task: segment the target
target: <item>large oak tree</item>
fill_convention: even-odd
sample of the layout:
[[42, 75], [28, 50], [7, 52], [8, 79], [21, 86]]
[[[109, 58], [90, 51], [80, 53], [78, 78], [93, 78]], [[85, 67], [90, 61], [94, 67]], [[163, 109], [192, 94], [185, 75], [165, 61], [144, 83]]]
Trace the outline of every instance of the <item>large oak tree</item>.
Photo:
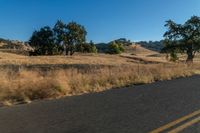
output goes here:
[[[164, 35], [165, 39], [164, 43], [165, 43], [164, 51], [170, 53], [179, 53], [177, 52], [185, 53], [187, 54], [187, 58], [186, 62], [189, 63], [193, 62], [193, 58], [194, 58], [196, 53], [200, 51], [200, 17], [196, 16], [193, 16], [183, 24], [178, 24], [171, 20], [166, 21], [166, 25], [165, 25], [168, 29], [168, 30]], [[170, 55], [175, 55], [173, 54], [172, 54]]]
[[[34, 49], [34, 55], [48, 55], [59, 54], [62, 52], [66, 53], [64, 54], [67, 55], [73, 55], [77, 48], [78, 47], [83, 45], [86, 44], [86, 37], [87, 33], [84, 27], [84, 26], [81, 25], [76, 23], [77, 22], [71, 22], [67, 24], [66, 24], [59, 20], [55, 25], [53, 29], [52, 29], [48, 26], [42, 28], [38, 31], [35, 31], [32, 35], [29, 41], [29, 43]], [[85, 52], [83, 51], [78, 51], [81, 52]]]

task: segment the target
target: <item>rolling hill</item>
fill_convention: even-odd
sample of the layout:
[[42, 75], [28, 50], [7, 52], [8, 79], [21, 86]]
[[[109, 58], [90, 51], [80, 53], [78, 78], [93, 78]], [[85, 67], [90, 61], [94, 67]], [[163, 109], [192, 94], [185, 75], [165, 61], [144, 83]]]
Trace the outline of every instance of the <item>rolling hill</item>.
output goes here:
[[8, 40], [0, 38], [0, 51], [10, 53], [23, 54], [27, 54], [29, 50], [30, 51], [33, 50], [32, 47], [30, 47], [27, 43], [16, 40]]

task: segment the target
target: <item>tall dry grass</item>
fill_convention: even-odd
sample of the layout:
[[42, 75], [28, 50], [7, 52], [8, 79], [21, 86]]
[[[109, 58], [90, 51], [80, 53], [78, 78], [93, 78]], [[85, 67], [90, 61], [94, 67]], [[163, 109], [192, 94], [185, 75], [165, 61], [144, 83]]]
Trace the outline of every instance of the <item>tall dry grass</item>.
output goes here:
[[135, 84], [151, 83], [158, 80], [167, 80], [178, 77], [182, 77], [191, 75], [193, 73], [192, 69], [180, 64], [176, 65], [153, 64], [149, 64], [143, 65], [142, 64], [133, 66], [127, 65], [120, 65], [111, 67], [107, 67], [87, 69], [81, 69], [73, 68], [58, 70], [50, 71], [46, 72], [34, 70], [22, 70], [17, 72], [10, 70], [4, 70], [6, 69], [0, 71], [0, 102], [7, 105], [24, 102], [27, 102], [40, 99], [49, 99], [63, 97], [63, 96], [78, 95], [86, 93], [97, 92], [103, 91], [112, 88]]

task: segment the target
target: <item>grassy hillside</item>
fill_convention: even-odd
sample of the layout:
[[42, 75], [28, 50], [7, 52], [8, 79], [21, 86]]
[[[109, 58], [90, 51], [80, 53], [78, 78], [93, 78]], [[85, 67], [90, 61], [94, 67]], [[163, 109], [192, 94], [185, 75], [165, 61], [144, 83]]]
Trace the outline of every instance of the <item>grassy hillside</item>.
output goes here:
[[[0, 92], [0, 104], [9, 105], [20, 103], [25, 103], [40, 99], [47, 99], [58, 98], [66, 96], [77, 95], [88, 93], [98, 92], [110, 89], [131, 85], [149, 83], [160, 80], [168, 80], [173, 78], [189, 76], [193, 74], [199, 73], [199, 55], [196, 57], [194, 66], [188, 66], [183, 63], [173, 63], [166, 60], [165, 54], [162, 54], [153, 50], [147, 49], [138, 44], [125, 45], [125, 52], [119, 55], [99, 54], [83, 54], [77, 53], [73, 56], [28, 56], [5, 52], [0, 51]], [[185, 55], [179, 55], [181, 60], [185, 59]]]
[[155, 51], [159, 51], [159, 53], [164, 46], [163, 41], [163, 40], [159, 41], [150, 41], [146, 42], [148, 41], [141, 41], [136, 43], [147, 49]]
[[[163, 56], [157, 52], [146, 49], [137, 44], [136, 50], [133, 44], [126, 47], [126, 52], [120, 55], [96, 54], [76, 54], [73, 56], [42, 56], [32, 57], [10, 53], [0, 52], [0, 92], [0, 104], [8, 105], [33, 101], [33, 100], [58, 98], [66, 96], [103, 91], [113, 88], [136, 84], [150, 83], [159, 80], [168, 80], [172, 78], [188, 76], [193, 74], [198, 68], [188, 67], [183, 64], [169, 63]], [[160, 56], [152, 56], [156, 54]]]
[[9, 53], [22, 54], [28, 55], [28, 51], [34, 50], [28, 45], [29, 44], [23, 42], [11, 40], [8, 40], [0, 38], [0, 51], [3, 52]]

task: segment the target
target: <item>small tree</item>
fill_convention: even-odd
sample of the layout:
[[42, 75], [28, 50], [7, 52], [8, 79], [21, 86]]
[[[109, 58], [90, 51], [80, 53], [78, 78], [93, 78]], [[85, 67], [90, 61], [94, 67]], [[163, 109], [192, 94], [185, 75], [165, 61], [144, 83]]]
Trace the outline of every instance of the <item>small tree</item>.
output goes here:
[[[195, 56], [196, 52], [199, 52], [200, 48], [200, 17], [194, 16], [193, 16], [183, 24], [177, 24], [171, 20], [167, 21], [165, 26], [168, 27], [168, 31], [164, 34], [165, 39], [164, 44], [165, 44], [164, 51], [169, 52], [167, 53], [172, 53], [176, 52], [185, 53], [187, 54], [187, 58], [186, 62], [188, 63], [192, 63]], [[171, 54], [172, 56], [174, 55], [172, 54]]]
[[89, 44], [90, 46], [90, 51], [88, 52], [93, 53], [97, 53], [98, 51], [95, 44], [94, 44], [91, 40]]
[[77, 45], [76, 50], [77, 48], [77, 52], [88, 53], [97, 53], [97, 49], [95, 45], [91, 40], [90, 43], [86, 43]]

